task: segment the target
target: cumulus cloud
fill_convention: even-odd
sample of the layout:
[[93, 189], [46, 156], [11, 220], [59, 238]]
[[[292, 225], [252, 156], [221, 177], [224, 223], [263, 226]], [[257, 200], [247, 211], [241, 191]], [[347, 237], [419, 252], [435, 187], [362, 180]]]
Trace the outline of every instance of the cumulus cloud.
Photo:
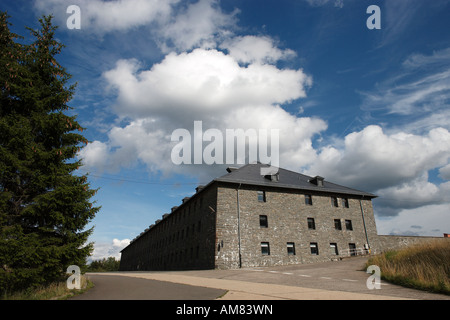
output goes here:
[[439, 172], [439, 176], [443, 179], [448, 180], [450, 180], [450, 164], [449, 164], [444, 167], [440, 168]]
[[415, 135], [402, 132], [386, 134], [380, 126], [371, 125], [358, 132], [354, 132], [346, 136], [341, 147], [337, 147], [330, 145], [321, 149], [316, 160], [307, 170], [312, 174], [320, 174], [332, 181], [339, 181], [345, 185], [372, 192], [380, 196], [380, 200], [376, 200], [378, 208], [377, 214], [388, 216], [396, 215], [403, 208], [414, 208], [448, 201], [447, 196], [449, 184], [445, 183], [438, 185], [428, 182], [428, 171], [441, 167], [444, 174], [450, 158], [450, 133], [447, 129], [441, 128], [432, 129], [425, 135]]
[[240, 11], [236, 9], [230, 13], [222, 12], [217, 0], [199, 0], [193, 3], [186, 4], [179, 0], [113, 0], [109, 1], [101, 0], [41, 0], [34, 3], [35, 8], [46, 13], [52, 12], [59, 25], [65, 26], [69, 16], [66, 12], [68, 5], [76, 5], [80, 8], [81, 26], [83, 32], [102, 36], [112, 32], [127, 32], [137, 28], [147, 27], [148, 32], [164, 53], [168, 53], [172, 51], [180, 52], [197, 48], [214, 48], [221, 41], [231, 34], [236, 22], [236, 16]]
[[288, 49], [282, 50], [277, 47], [272, 38], [265, 36], [241, 36], [228, 39], [221, 44], [221, 48], [228, 49], [231, 56], [241, 63], [254, 63], [256, 62], [261, 64], [268, 63], [274, 63], [280, 60], [290, 59], [296, 56], [296, 53], [292, 50]]
[[409, 134], [403, 132], [387, 135], [380, 126], [371, 125], [361, 131], [351, 133], [345, 137], [343, 148], [339, 149], [333, 146], [326, 146], [321, 150], [316, 163], [311, 166], [309, 171], [320, 172], [324, 175], [337, 178], [345, 184], [361, 187], [374, 191], [404, 183], [418, 176], [423, 172], [446, 165], [450, 156], [450, 134], [448, 130], [441, 128], [434, 129], [424, 136]]
[[152, 171], [172, 172], [205, 171], [193, 166], [188, 169], [173, 165], [170, 160], [171, 151], [174, 145], [171, 141], [171, 134], [175, 129], [182, 128], [192, 131], [194, 121], [202, 119], [204, 131], [211, 128], [217, 129], [225, 135], [226, 129], [266, 129], [269, 133], [271, 129], [280, 129], [280, 153], [288, 155], [289, 163], [295, 162], [297, 167], [306, 164], [316, 156], [312, 144], [312, 138], [328, 127], [322, 119], [304, 117], [298, 118], [284, 110], [280, 105], [306, 96], [306, 90], [312, 83], [312, 79], [301, 70], [280, 69], [270, 64], [261, 64], [256, 62], [242, 67], [235, 58], [215, 49], [196, 49], [190, 52], [168, 54], [160, 63], [154, 65], [149, 69], [143, 67], [136, 59], [118, 61], [115, 68], [104, 73], [104, 78], [117, 97], [114, 109], [117, 114], [130, 122], [124, 127], [114, 127], [108, 134], [109, 141], [103, 142], [96, 141], [80, 152], [86, 166], [101, 167], [111, 169], [132, 165], [138, 161], [142, 162]]
[[160, 30], [158, 35], [160, 45], [164, 52], [190, 50], [194, 48], [215, 48], [218, 43], [222, 39], [230, 34], [236, 23], [236, 14], [240, 11], [236, 10], [229, 14], [222, 12], [217, 0], [201, 0], [190, 5], [183, 9], [178, 13], [172, 16], [172, 19], [165, 24]]
[[120, 260], [121, 255], [120, 251], [124, 248], [130, 243], [130, 239], [122, 239], [122, 240], [114, 238], [111, 242], [95, 242], [93, 254], [89, 257], [89, 261], [100, 260], [104, 258], [113, 257], [117, 260]]
[[178, 0], [128, 0], [124, 1], [120, 0], [107, 1], [97, 0], [43, 0], [39, 1], [35, 1], [34, 5], [36, 9], [44, 11], [47, 13], [52, 12], [57, 20], [62, 25], [66, 26], [66, 21], [69, 16], [66, 12], [68, 5], [76, 5], [80, 7], [81, 11], [81, 28], [85, 31], [93, 33], [102, 34], [113, 31], [125, 31], [134, 28], [155, 23], [161, 24], [168, 20], [172, 12], [172, 6], [180, 1]]
[[[447, 201], [444, 195], [450, 189], [447, 183], [436, 184], [429, 181], [428, 171], [438, 169], [442, 179], [449, 180], [450, 136], [448, 122], [449, 81], [448, 49], [428, 55], [418, 54], [410, 55], [403, 63], [404, 73], [379, 84], [377, 92], [365, 92], [364, 108], [370, 111], [385, 110], [402, 116], [423, 115], [419, 119], [395, 131], [372, 125], [318, 148], [314, 140], [327, 130], [327, 123], [322, 119], [311, 117], [300, 117], [286, 111], [282, 106], [306, 97], [308, 89], [313, 85], [312, 76], [299, 69], [284, 69], [277, 67], [277, 62], [294, 58], [295, 51], [280, 48], [280, 44], [272, 38], [264, 35], [235, 35], [238, 10], [224, 13], [216, 0], [202, 0], [184, 5], [178, 1], [132, 0], [135, 9], [130, 10], [126, 1], [79, 1], [80, 7], [85, 8], [85, 26], [91, 26], [93, 31], [102, 34], [116, 30], [126, 31], [140, 26], [155, 26], [149, 33], [166, 56], [159, 62], [149, 65], [135, 59], [121, 59], [102, 76], [115, 100], [112, 110], [122, 122], [108, 131], [106, 141], [94, 141], [80, 152], [87, 169], [116, 170], [142, 163], [152, 172], [175, 173], [211, 178], [216, 175], [211, 166], [177, 166], [172, 163], [170, 155], [175, 142], [171, 142], [171, 134], [175, 129], [184, 128], [192, 132], [194, 121], [203, 120], [203, 130], [214, 128], [224, 133], [226, 129], [278, 129], [280, 134], [280, 166], [294, 170], [305, 170], [307, 174], [325, 176], [327, 180], [378, 194], [380, 198], [376, 209], [379, 215], [390, 216], [425, 206], [442, 205]], [[310, 5], [319, 6], [330, 3], [342, 8], [344, 1], [318, 0], [307, 0]], [[56, 0], [42, 0], [38, 6], [61, 6]]]
[[246, 106], [254, 107], [262, 105], [288, 102], [306, 96], [305, 89], [310, 86], [312, 82], [311, 77], [307, 75], [301, 70], [279, 69], [272, 65], [252, 64], [246, 67], [241, 67], [233, 57], [216, 50], [196, 49], [192, 52], [178, 54], [174, 53], [168, 54], [161, 63], [153, 65], [151, 69], [145, 70], [139, 70], [140, 64], [134, 60], [119, 60], [115, 68], [105, 73], [104, 76], [110, 86], [116, 89], [118, 94], [117, 113], [129, 116], [165, 116], [185, 118], [186, 114], [202, 112], [202, 118], [212, 116], [217, 117], [236, 109]]

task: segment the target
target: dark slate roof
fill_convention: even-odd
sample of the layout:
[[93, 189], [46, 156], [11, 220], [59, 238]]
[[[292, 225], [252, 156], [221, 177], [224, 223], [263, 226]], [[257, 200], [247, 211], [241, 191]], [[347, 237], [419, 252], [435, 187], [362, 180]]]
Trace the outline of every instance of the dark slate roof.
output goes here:
[[[325, 180], [321, 177], [313, 177], [302, 174], [281, 168], [278, 169], [278, 179], [271, 179], [270, 176], [266, 176], [261, 175], [261, 168], [268, 167], [268, 165], [258, 163], [254, 164], [248, 164], [239, 168], [235, 168], [225, 175], [215, 179], [213, 181], [222, 182], [270, 187], [295, 189], [328, 193], [339, 194], [344, 194], [362, 196], [370, 198], [378, 197], [376, 195], [339, 185]], [[321, 186], [317, 184], [317, 180], [314, 178], [323, 179], [323, 185]]]

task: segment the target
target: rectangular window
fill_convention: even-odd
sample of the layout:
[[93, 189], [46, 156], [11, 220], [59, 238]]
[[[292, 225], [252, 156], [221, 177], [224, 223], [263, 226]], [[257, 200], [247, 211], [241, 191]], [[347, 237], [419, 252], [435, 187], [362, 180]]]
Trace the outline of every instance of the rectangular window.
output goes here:
[[357, 254], [356, 246], [355, 243], [349, 243], [349, 248], [350, 256], [356, 256]]
[[313, 242], [311, 242], [310, 245], [311, 254], [314, 255], [319, 255], [319, 252], [317, 243]]
[[351, 230], [349, 231], [353, 230], [352, 225], [352, 221], [350, 220], [345, 220], [346, 230]]
[[261, 242], [261, 251], [262, 255], [270, 255], [270, 249], [269, 242]]
[[342, 198], [342, 206], [345, 208], [349, 208], [349, 202], [347, 198]]
[[338, 207], [338, 198], [336, 197], [331, 197], [331, 203], [333, 207]]
[[261, 215], [259, 216], [260, 226], [262, 228], [267, 228], [268, 226], [268, 222], [267, 215]]
[[295, 244], [292, 242], [288, 242], [287, 245], [287, 254], [289, 255], [293, 255], [297, 254], [295, 252]]
[[305, 195], [305, 204], [308, 205], [312, 205], [312, 196], [310, 195]]
[[315, 230], [315, 222], [314, 218], [307, 218], [308, 228], [308, 229], [313, 230]]
[[330, 243], [330, 251], [332, 255], [336, 255], [340, 254], [338, 252], [338, 248], [336, 243]]
[[334, 219], [334, 225], [336, 230], [342, 230], [341, 220], [339, 219]]
[[265, 191], [258, 191], [257, 193], [259, 203], [260, 202], [266, 202], [266, 196]]

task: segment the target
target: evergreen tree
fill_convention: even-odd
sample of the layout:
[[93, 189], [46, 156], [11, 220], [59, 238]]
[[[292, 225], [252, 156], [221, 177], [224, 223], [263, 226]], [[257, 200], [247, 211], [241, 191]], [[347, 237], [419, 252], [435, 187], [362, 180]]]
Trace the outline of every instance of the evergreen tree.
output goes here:
[[69, 265], [84, 265], [87, 257], [91, 253], [93, 245], [86, 242], [93, 229], [85, 230], [86, 225], [93, 219], [100, 207], [93, 207], [90, 199], [97, 191], [90, 188], [86, 175], [76, 175], [75, 171], [82, 165], [80, 160], [76, 160], [76, 154], [87, 141], [80, 133], [83, 129], [76, 120], [76, 116], [69, 116], [63, 113], [70, 108], [67, 104], [74, 94], [75, 85], [67, 86], [70, 74], [54, 59], [64, 46], [55, 39], [55, 27], [50, 16], [39, 19], [40, 30], [29, 29], [35, 41], [28, 45], [17, 43], [18, 36], [10, 32], [7, 13], [0, 13], [0, 85], [1, 89], [0, 104], [0, 291], [12, 291], [51, 282], [62, 276]]

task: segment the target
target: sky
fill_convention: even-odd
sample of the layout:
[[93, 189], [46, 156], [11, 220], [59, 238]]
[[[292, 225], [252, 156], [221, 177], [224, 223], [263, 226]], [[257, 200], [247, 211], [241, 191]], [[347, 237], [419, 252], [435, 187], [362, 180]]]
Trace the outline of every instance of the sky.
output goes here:
[[[86, 129], [83, 133], [90, 143], [77, 154], [84, 164], [79, 173], [89, 173], [91, 188], [100, 188], [94, 199], [101, 209], [89, 227], [95, 226], [89, 241], [95, 242], [92, 260], [112, 256], [120, 258], [119, 251], [151, 224], [195, 192], [195, 187], [223, 175], [229, 163], [173, 163], [173, 151], [181, 139], [174, 140], [172, 134], [177, 129], [184, 129], [191, 133], [192, 141], [184, 140], [186, 149], [196, 136], [193, 122], [201, 121], [203, 132], [212, 129], [225, 135], [226, 130], [251, 129], [279, 133], [278, 155], [280, 167], [313, 176], [319, 175], [332, 182], [376, 194], [373, 204], [379, 234], [439, 236], [450, 231], [450, 0], [191, 0], [62, 0], [11, 1], [1, 0], [0, 10], [9, 12], [13, 32], [29, 37], [25, 26], [36, 28], [38, 17], [53, 13], [55, 24], [60, 25], [55, 37], [66, 46], [57, 59], [72, 76], [71, 83], [77, 83], [76, 94], [69, 104], [81, 125]], [[79, 14], [67, 8], [74, 4], [80, 9]], [[379, 12], [367, 10], [372, 4], [378, 6]], [[211, 143], [203, 137], [203, 151]], [[370, 24], [378, 23], [380, 28], [369, 28]]]

